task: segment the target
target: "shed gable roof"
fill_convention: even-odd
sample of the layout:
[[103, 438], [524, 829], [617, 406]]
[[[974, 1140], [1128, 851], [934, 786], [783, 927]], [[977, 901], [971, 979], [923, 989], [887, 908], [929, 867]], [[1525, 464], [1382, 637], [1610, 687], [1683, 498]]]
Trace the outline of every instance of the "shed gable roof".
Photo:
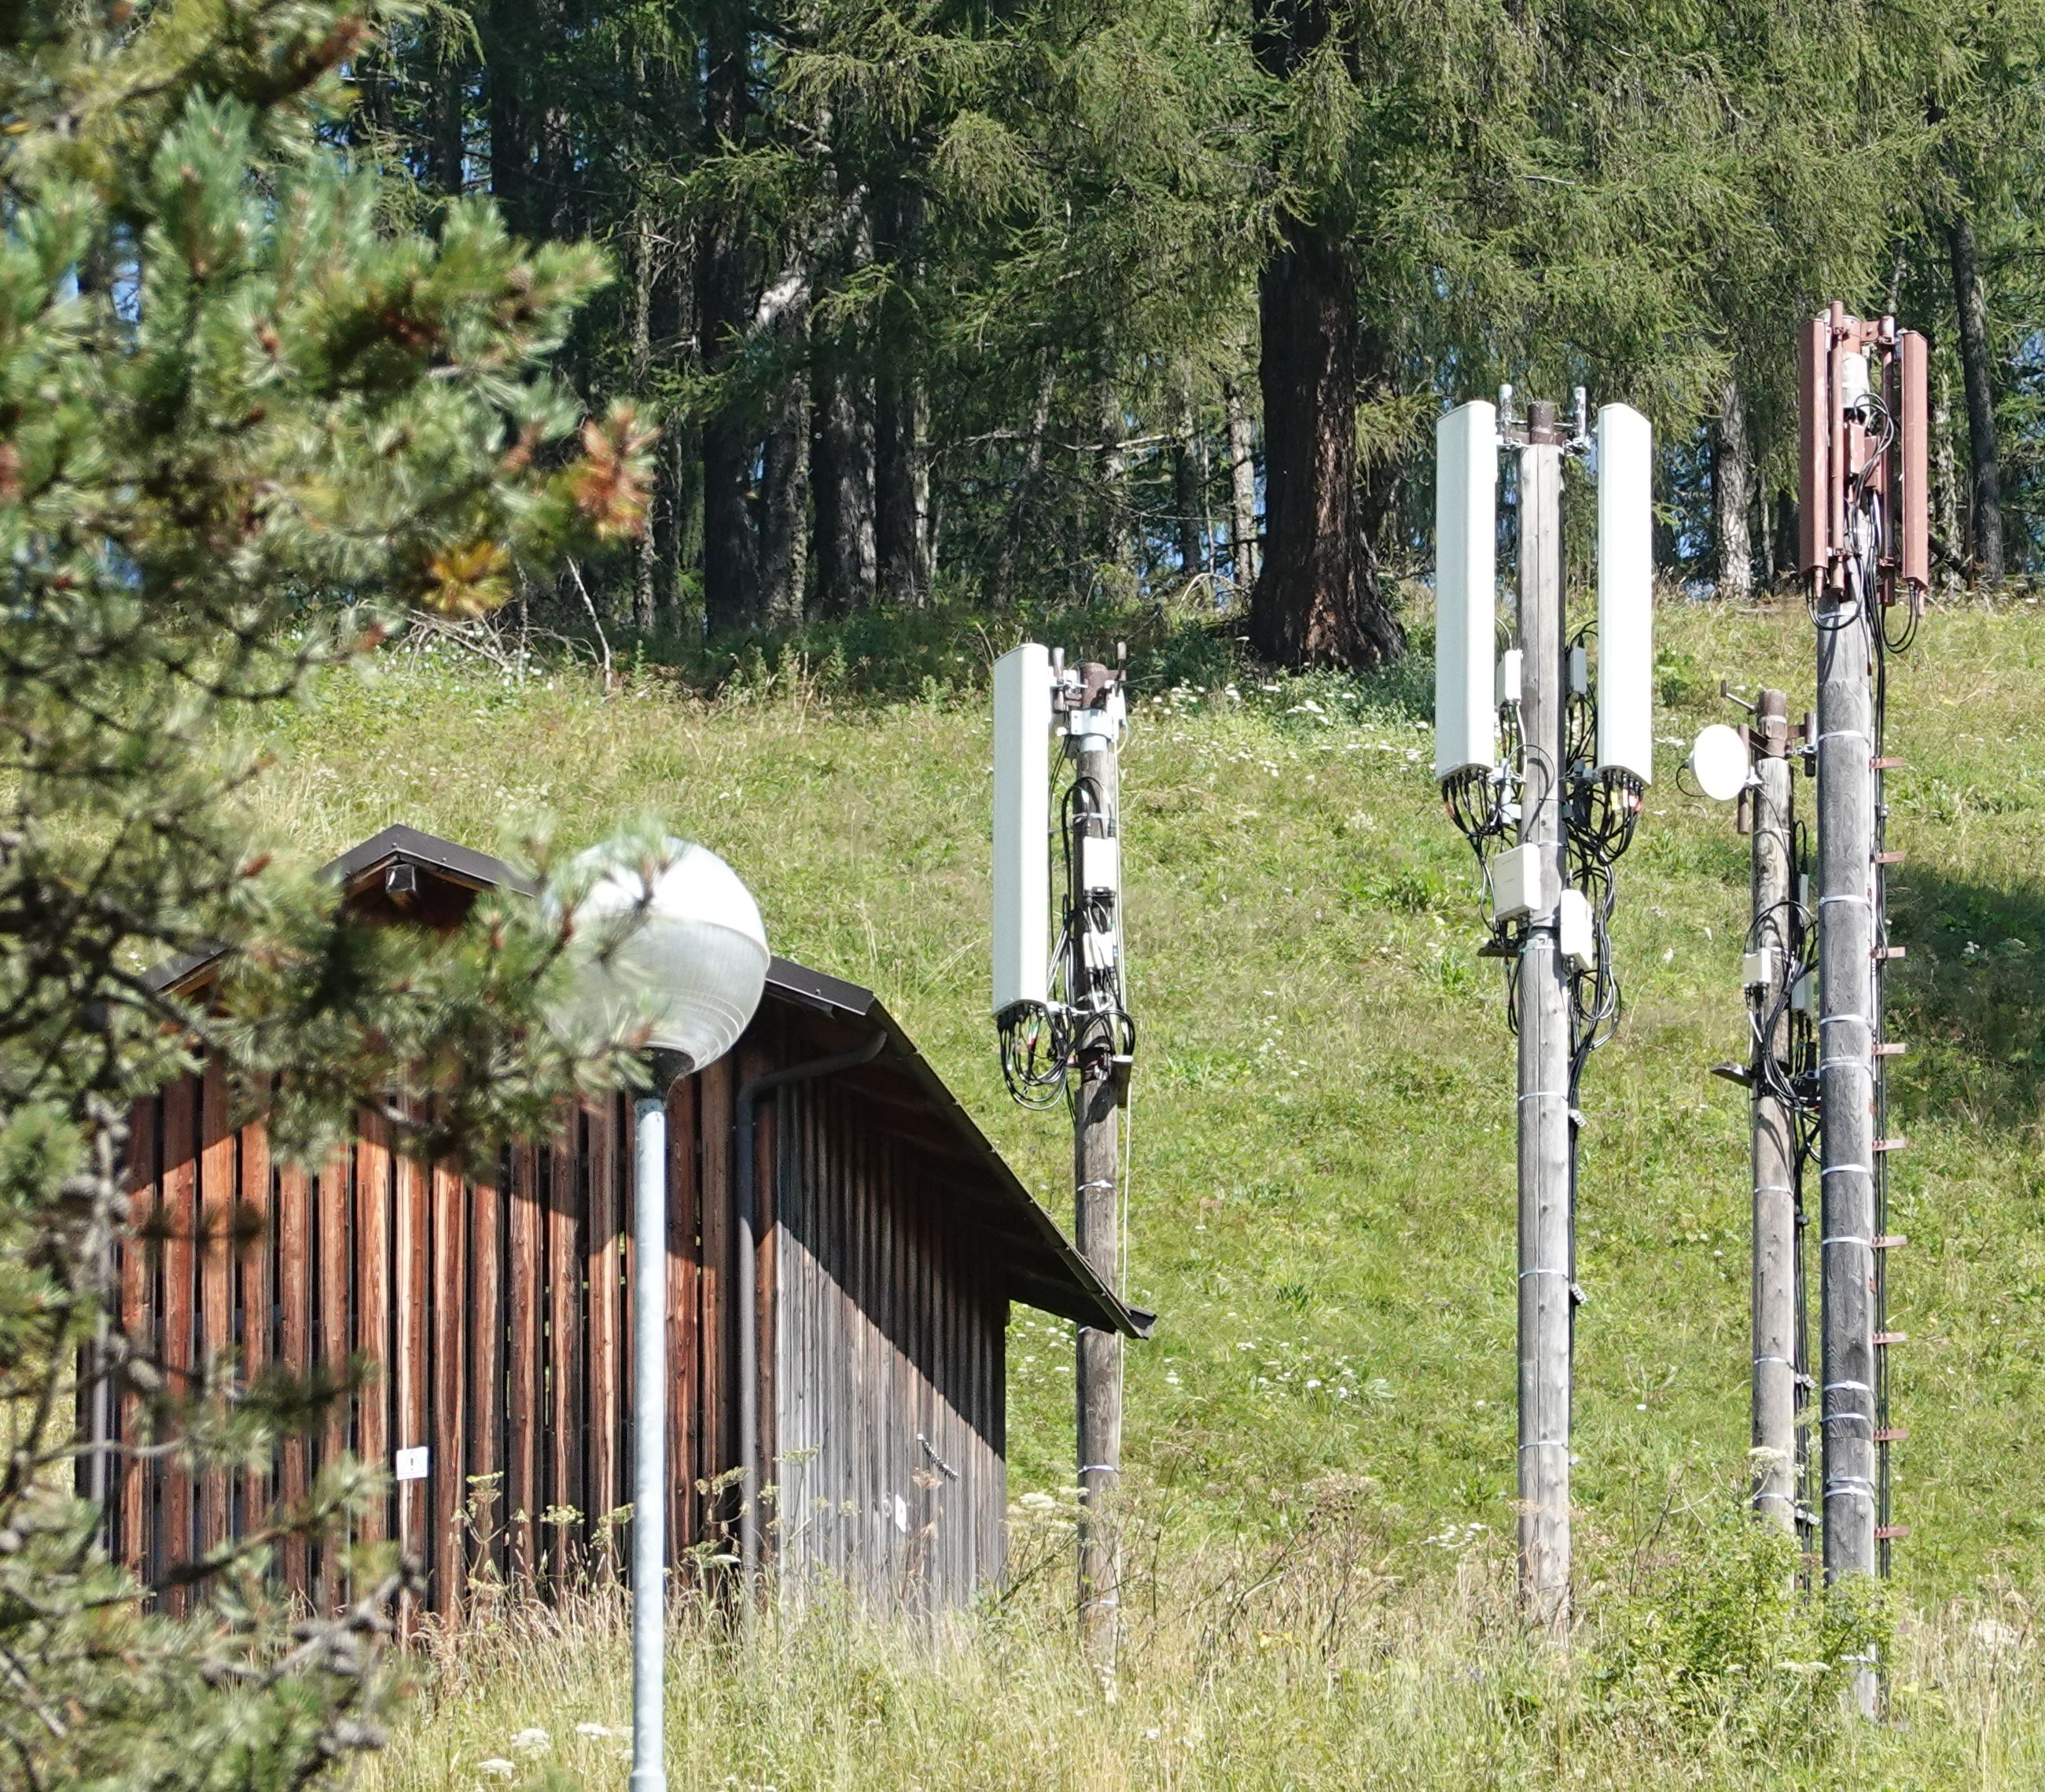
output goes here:
[[[915, 1127], [918, 1143], [946, 1163], [945, 1185], [966, 1208], [970, 1224], [988, 1239], [1013, 1299], [1084, 1324], [1140, 1337], [1150, 1335], [1156, 1316], [1126, 1304], [1100, 1278], [1050, 1216], [1040, 1206], [873, 991], [776, 955], [768, 971], [765, 996], [883, 1034], [884, 1044], [872, 1062], [847, 1076], [898, 1125]], [[459, 921], [476, 891], [498, 888], [530, 893], [530, 882], [501, 860], [398, 823], [341, 854], [322, 869], [360, 908], [426, 923]], [[152, 986], [166, 990], [197, 984], [221, 954], [218, 947], [181, 955], [148, 973]], [[423, 874], [429, 886], [403, 907], [386, 892], [387, 872], [401, 864]]]

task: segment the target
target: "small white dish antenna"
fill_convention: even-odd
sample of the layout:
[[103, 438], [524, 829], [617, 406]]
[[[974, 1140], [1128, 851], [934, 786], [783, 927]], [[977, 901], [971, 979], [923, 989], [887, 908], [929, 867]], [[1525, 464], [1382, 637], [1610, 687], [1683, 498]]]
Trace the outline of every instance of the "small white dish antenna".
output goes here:
[[1735, 728], [1721, 723], [1707, 726], [1698, 736], [1689, 756], [1689, 765], [1704, 795], [1715, 800], [1728, 801], [1736, 798], [1750, 780], [1750, 758], [1748, 749]]

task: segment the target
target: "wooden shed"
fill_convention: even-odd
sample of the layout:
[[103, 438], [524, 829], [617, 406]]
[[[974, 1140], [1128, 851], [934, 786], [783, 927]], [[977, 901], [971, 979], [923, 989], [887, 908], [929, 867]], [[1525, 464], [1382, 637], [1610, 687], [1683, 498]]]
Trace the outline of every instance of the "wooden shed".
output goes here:
[[[426, 1565], [432, 1605], [451, 1610], [476, 1575], [542, 1586], [624, 1572], [627, 1554], [618, 1514], [629, 1499], [632, 1164], [626, 1098], [569, 1114], [545, 1145], [506, 1149], [491, 1181], [401, 1155], [381, 1120], [365, 1112], [350, 1146], [310, 1172], [273, 1162], [261, 1123], [229, 1126], [223, 1077], [206, 1071], [137, 1105], [130, 1151], [136, 1227], [117, 1265], [121, 1324], [173, 1375], [231, 1350], [245, 1376], [277, 1362], [301, 1373], [363, 1356], [381, 1371], [357, 1397], [335, 1402], [319, 1436], [292, 1439], [252, 1472], [191, 1476], [171, 1456], [117, 1455], [107, 1527], [114, 1553], [177, 1602], [171, 1570], [310, 1486], [322, 1465], [345, 1450], [393, 1472], [388, 1497], [362, 1520], [363, 1537], [398, 1539]], [[760, 1012], [734, 1054], [677, 1085], [670, 1100], [670, 1549], [679, 1563], [726, 1552], [740, 1459], [735, 1322], [740, 1299], [758, 1303], [758, 1421], [767, 1552], [784, 1588], [826, 1574], [873, 1599], [954, 1605], [1003, 1571], [1005, 1486], [1005, 1335], [1011, 1301], [1137, 1336], [1150, 1324], [1100, 1283], [870, 991], [776, 958]], [[399, 826], [346, 853], [328, 869], [360, 912], [444, 926], [459, 919], [481, 889], [516, 881], [495, 859]], [[757, 1286], [734, 1285], [734, 1170], [741, 1090], [753, 1078], [865, 1045], [876, 1054], [856, 1069], [762, 1093], [756, 1101]], [[285, 1582], [319, 1603], [341, 1597], [340, 1553], [296, 1544], [279, 1559]], [[203, 954], [161, 969], [159, 986], [194, 989], [210, 973]], [[134, 1411], [116, 1409], [115, 1442], [134, 1429]]]

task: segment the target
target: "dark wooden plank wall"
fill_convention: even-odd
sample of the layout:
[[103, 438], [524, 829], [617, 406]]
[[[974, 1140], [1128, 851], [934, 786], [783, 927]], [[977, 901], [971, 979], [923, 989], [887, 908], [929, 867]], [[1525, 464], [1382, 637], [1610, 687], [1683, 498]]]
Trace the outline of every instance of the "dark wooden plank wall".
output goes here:
[[845, 1583], [875, 1603], [952, 1607], [1002, 1574], [1006, 1501], [1003, 1347], [1008, 1304], [992, 1269], [954, 1219], [941, 1177], [853, 1094], [824, 1084], [794, 1086], [781, 1093], [775, 1354], [778, 1358], [776, 1532], [784, 1589], [794, 1592], [814, 1576]]
[[[345, 1377], [357, 1358], [370, 1372], [356, 1396], [333, 1401], [316, 1435], [284, 1439], [268, 1465], [194, 1478], [171, 1457], [119, 1457], [108, 1522], [112, 1551], [183, 1609], [169, 1571], [257, 1520], [275, 1498], [306, 1499], [324, 1466], [348, 1451], [390, 1472], [399, 1448], [427, 1447], [427, 1478], [395, 1485], [356, 1522], [355, 1540], [394, 1540], [427, 1565], [430, 1605], [452, 1612], [472, 1574], [554, 1582], [610, 1574], [625, 1543], [614, 1516], [630, 1497], [629, 1380], [622, 1354], [630, 1297], [630, 1168], [625, 1104], [579, 1112], [549, 1150], [507, 1152], [495, 1178], [470, 1178], [450, 1165], [422, 1165], [393, 1149], [388, 1123], [365, 1112], [353, 1142], [313, 1172], [274, 1162], [263, 1126], [229, 1127], [218, 1077], [185, 1077], [134, 1109], [129, 1177], [137, 1230], [121, 1247], [117, 1275], [123, 1328], [179, 1383], [231, 1351], [245, 1378], [268, 1364]], [[674, 1104], [675, 1181], [687, 1193], [672, 1231], [678, 1357], [692, 1355], [704, 1323], [720, 1330], [716, 1278], [702, 1274], [695, 1089], [684, 1085]], [[284, 1582], [322, 1605], [345, 1598], [338, 1551], [298, 1539], [279, 1559]], [[703, 1439], [708, 1428], [680, 1406], [707, 1384], [693, 1364], [676, 1379], [676, 1436]], [[116, 1405], [116, 1441], [140, 1440], [144, 1416], [132, 1398]], [[698, 1452], [687, 1470], [709, 1479], [722, 1467]], [[696, 1504], [678, 1485], [675, 1518], [687, 1518]]]
[[[348, 1451], [389, 1473], [399, 1449], [427, 1447], [427, 1478], [395, 1486], [357, 1521], [355, 1540], [395, 1540], [426, 1565], [430, 1606], [452, 1613], [472, 1576], [548, 1586], [619, 1573], [628, 1541], [614, 1516], [629, 1501], [632, 1163], [627, 1102], [580, 1110], [548, 1145], [507, 1151], [491, 1179], [406, 1158], [385, 1119], [365, 1112], [354, 1140], [312, 1171], [275, 1163], [261, 1124], [230, 1127], [221, 1078], [186, 1077], [135, 1108], [130, 1174], [137, 1226], [117, 1268], [123, 1326], [177, 1380], [232, 1351], [248, 1375], [273, 1362], [300, 1375], [366, 1362], [370, 1377], [356, 1395], [333, 1401], [315, 1435], [284, 1439], [269, 1464], [194, 1478], [171, 1457], [119, 1457], [109, 1525], [113, 1551], [182, 1609], [169, 1570], [256, 1521], [275, 1498], [308, 1498], [324, 1466]], [[953, 1605], [1001, 1572], [1005, 1489], [1003, 1349], [1007, 1302], [953, 1210], [941, 1177], [856, 1094], [823, 1084], [788, 1088], [759, 1110], [760, 1399], [769, 1551], [803, 1577], [827, 1570], [876, 1600]], [[737, 1086], [778, 1057], [750, 1039], [740, 1052], [679, 1085], [671, 1096], [668, 1278], [673, 1470], [668, 1529], [673, 1559], [718, 1557], [735, 1545], [738, 1390], [731, 1188]], [[279, 1559], [285, 1582], [322, 1605], [347, 1597], [338, 1550], [295, 1540]], [[129, 1401], [116, 1407], [117, 1441], [138, 1439], [142, 1415]]]

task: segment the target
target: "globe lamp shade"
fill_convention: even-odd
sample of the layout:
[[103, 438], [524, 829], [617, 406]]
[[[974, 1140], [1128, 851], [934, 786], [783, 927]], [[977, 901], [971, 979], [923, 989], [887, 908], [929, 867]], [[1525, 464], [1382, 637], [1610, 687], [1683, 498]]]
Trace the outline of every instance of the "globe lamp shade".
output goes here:
[[584, 959], [576, 1005], [577, 1014], [613, 1037], [642, 1027], [647, 1048], [680, 1053], [694, 1069], [711, 1064], [731, 1048], [754, 1014], [762, 996], [770, 954], [757, 903], [742, 881], [720, 857], [699, 846], [670, 838], [648, 867], [627, 861], [613, 848], [599, 846], [580, 856], [571, 871], [596, 877], [576, 910], [576, 946]]

